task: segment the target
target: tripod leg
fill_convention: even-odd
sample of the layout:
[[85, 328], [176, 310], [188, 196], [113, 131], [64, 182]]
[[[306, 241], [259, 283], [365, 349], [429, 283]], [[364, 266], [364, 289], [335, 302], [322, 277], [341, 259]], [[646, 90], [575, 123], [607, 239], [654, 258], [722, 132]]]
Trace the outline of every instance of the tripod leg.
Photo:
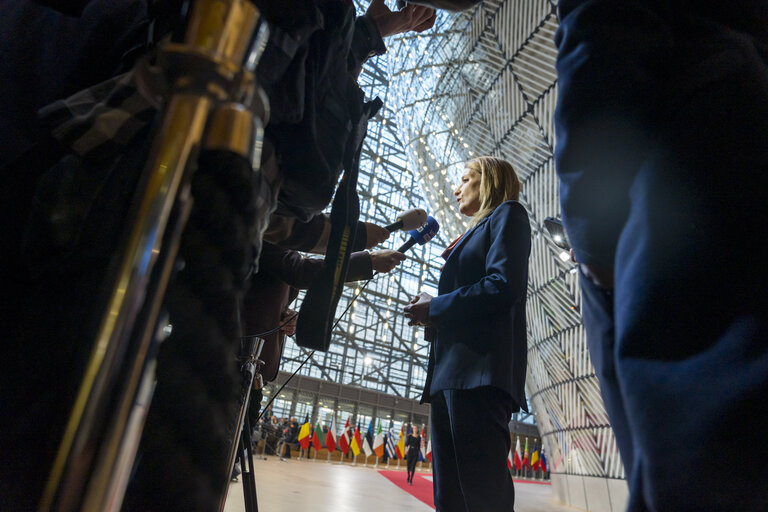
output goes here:
[[242, 480], [246, 512], [258, 512], [258, 507], [255, 482], [255, 474], [253, 468], [253, 458], [250, 421], [246, 415], [243, 424], [243, 431], [240, 440], [240, 450], [242, 461]]

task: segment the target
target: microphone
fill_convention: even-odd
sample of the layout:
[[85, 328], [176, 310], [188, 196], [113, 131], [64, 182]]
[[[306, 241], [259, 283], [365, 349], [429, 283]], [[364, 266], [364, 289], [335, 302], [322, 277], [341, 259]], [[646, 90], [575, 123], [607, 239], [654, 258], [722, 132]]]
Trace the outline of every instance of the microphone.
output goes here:
[[398, 215], [395, 222], [384, 227], [390, 232], [392, 232], [400, 229], [407, 230], [416, 230], [426, 222], [428, 217], [426, 211], [422, 209], [415, 208], [403, 212]]
[[430, 241], [439, 232], [439, 224], [432, 216], [428, 216], [426, 222], [421, 226], [415, 229], [409, 231], [410, 237], [397, 251], [401, 253], [404, 253], [417, 243], [423, 245]]

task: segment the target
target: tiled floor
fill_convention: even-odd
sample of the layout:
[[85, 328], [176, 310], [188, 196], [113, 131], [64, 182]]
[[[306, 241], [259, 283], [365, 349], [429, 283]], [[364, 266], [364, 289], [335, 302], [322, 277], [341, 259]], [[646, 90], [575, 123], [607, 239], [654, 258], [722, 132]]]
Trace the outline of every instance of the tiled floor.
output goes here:
[[[310, 510], [324, 512], [429, 512], [433, 509], [398, 487], [381, 475], [370, 466], [330, 463], [323, 461], [290, 460], [283, 462], [275, 457], [268, 457], [268, 460], [256, 460], [254, 464], [256, 476], [259, 512], [295, 512], [301, 510]], [[531, 483], [516, 483], [516, 512], [577, 512], [581, 509], [561, 505], [552, 495], [550, 486]], [[230, 483], [225, 512], [245, 512], [242, 482]], [[389, 469], [395, 469], [394, 463]], [[388, 469], [380, 465], [379, 469]]]

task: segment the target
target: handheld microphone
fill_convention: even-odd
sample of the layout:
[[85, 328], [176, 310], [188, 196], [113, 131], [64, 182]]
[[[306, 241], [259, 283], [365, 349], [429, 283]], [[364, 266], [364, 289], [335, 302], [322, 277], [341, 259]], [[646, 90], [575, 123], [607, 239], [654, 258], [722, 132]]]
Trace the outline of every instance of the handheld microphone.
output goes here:
[[425, 210], [415, 208], [403, 212], [398, 215], [395, 222], [384, 227], [391, 232], [401, 229], [406, 230], [412, 230], [417, 229], [425, 223], [428, 217]]
[[410, 230], [409, 233], [410, 237], [397, 251], [401, 253], [404, 253], [417, 243], [423, 245], [430, 241], [439, 232], [439, 224], [432, 216], [428, 216], [426, 222], [421, 226], [416, 229]]

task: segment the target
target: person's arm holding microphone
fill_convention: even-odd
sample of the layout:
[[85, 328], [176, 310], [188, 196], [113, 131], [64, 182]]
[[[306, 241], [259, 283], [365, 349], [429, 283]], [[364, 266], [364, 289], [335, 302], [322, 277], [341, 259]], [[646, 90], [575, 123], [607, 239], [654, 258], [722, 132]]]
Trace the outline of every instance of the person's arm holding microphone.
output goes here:
[[[288, 305], [296, 298], [299, 289], [307, 289], [324, 264], [322, 259], [303, 256], [297, 251], [280, 247], [265, 242], [259, 262], [259, 271], [252, 279], [251, 287], [245, 297], [242, 310], [242, 316], [245, 334], [253, 334], [269, 331], [280, 325], [279, 333], [275, 332], [265, 336], [266, 342], [260, 358], [266, 362], [262, 372], [266, 382], [276, 379], [283, 346], [283, 335], [294, 335], [298, 316], [295, 311], [288, 309]], [[375, 273], [388, 273], [405, 260], [406, 256], [395, 251], [385, 250], [359, 251], [351, 254], [346, 281], [358, 281], [372, 278]], [[375, 232], [390, 234], [385, 228], [370, 224], [378, 228]]]

